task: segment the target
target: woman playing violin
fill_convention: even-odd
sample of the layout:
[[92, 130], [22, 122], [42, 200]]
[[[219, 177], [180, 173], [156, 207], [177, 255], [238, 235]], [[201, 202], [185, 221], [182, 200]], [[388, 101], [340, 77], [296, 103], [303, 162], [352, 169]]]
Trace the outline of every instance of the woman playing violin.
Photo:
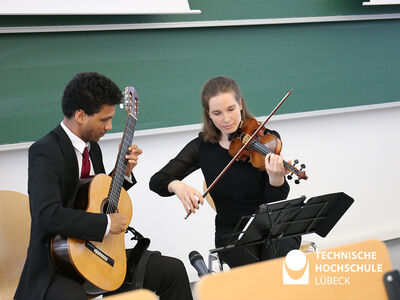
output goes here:
[[[209, 80], [204, 84], [201, 95], [203, 111], [203, 129], [199, 136], [188, 143], [179, 154], [150, 179], [150, 189], [162, 196], [169, 196], [176, 194], [182, 203], [187, 213], [195, 212], [203, 202], [202, 194], [194, 188], [182, 182], [187, 175], [200, 168], [205, 178], [208, 187], [232, 159], [228, 151], [230, 144], [230, 135], [237, 131], [241, 122], [253, 117], [247, 107], [236, 82], [231, 78], [220, 76]], [[221, 179], [210, 192], [216, 206], [215, 235], [215, 247], [223, 247], [229, 241], [229, 237], [242, 216], [254, 214], [260, 204], [286, 199], [289, 192], [289, 186], [285, 178], [287, 171], [284, 166], [282, 156], [271, 153], [265, 156], [265, 171], [261, 171], [254, 167], [248, 162], [235, 161]], [[251, 248], [252, 256], [247, 250], [236, 248], [220, 253], [220, 256], [231, 268], [271, 258], [271, 253], [265, 245], [258, 245]], [[276, 256], [283, 256], [293, 249], [299, 249], [301, 237], [282, 239], [278, 245]], [[268, 132], [279, 138], [279, 134], [273, 130]]]

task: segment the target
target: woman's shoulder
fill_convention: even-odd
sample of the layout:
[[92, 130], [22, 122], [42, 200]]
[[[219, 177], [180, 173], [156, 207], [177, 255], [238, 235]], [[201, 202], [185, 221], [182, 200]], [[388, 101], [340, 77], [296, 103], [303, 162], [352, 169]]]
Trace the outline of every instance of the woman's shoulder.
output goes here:
[[200, 146], [201, 144], [206, 143], [204, 140], [204, 136], [203, 132], [199, 132], [197, 136], [198, 137], [193, 138], [188, 144], [196, 144]]
[[181, 154], [188, 153], [188, 152], [192, 154], [194, 153], [198, 153], [200, 149], [202, 144], [202, 140], [200, 136], [201, 135], [199, 135], [188, 142], [183, 148], [180, 153]]
[[188, 142], [188, 146], [190, 144], [194, 144], [199, 145], [203, 142], [202, 135], [201, 131], [197, 136], [197, 137], [194, 138]]
[[215, 144], [213, 144], [210, 142], [204, 140], [204, 136], [202, 132], [199, 132], [197, 137], [194, 138], [190, 141], [189, 141], [185, 147], [186, 149], [190, 149], [192, 150], [196, 149], [197, 151], [201, 151], [207, 148], [215, 146]]
[[199, 147], [210, 147], [214, 148], [219, 143], [213, 143], [210, 141], [206, 140], [206, 139], [203, 132], [199, 132], [198, 136], [192, 141], [196, 141], [194, 142], [198, 143]]

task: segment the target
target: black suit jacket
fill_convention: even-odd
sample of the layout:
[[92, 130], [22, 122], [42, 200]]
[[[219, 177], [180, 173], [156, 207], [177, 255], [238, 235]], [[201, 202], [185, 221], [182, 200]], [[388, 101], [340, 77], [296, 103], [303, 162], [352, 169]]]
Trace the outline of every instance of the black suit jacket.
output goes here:
[[[78, 165], [74, 148], [69, 138], [60, 125], [29, 148], [28, 189], [32, 221], [29, 247], [27, 253], [27, 257], [14, 299], [43, 299], [45, 293], [56, 270], [50, 255], [50, 238], [56, 234], [63, 236], [95, 241], [102, 241], [107, 225], [107, 216], [103, 214], [88, 213], [84, 211], [73, 209], [76, 195], [78, 189], [79, 175]], [[96, 143], [91, 143], [89, 154], [96, 174], [105, 173], [100, 146]], [[127, 189], [133, 185], [125, 181], [123, 188]]]

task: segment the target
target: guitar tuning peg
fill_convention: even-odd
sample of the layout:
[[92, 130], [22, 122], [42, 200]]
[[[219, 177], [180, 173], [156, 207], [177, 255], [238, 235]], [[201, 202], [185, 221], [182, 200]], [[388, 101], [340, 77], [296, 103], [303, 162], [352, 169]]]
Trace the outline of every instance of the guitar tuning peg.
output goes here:
[[122, 103], [120, 103], [119, 107], [122, 109], [124, 109], [124, 104]]
[[294, 177], [292, 177], [293, 173], [292, 173], [288, 175], [287, 178], [289, 180], [290, 180]]
[[300, 162], [298, 161], [300, 160], [296, 159], [294, 161], [293, 167], [294, 166]]
[[295, 184], [299, 184], [301, 182], [297, 179], [293, 182], [295, 182]]

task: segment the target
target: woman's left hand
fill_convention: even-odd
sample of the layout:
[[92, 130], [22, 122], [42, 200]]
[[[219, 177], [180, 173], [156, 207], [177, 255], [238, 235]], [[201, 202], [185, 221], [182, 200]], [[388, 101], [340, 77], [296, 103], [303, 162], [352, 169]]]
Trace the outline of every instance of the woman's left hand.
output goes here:
[[287, 169], [284, 167], [283, 163], [283, 159], [282, 155], [277, 155], [272, 153], [268, 153], [265, 158], [265, 162], [266, 172], [268, 173], [269, 177], [269, 181], [272, 186], [276, 186], [277, 187], [281, 186], [284, 182], [284, 176], [289, 173]]

